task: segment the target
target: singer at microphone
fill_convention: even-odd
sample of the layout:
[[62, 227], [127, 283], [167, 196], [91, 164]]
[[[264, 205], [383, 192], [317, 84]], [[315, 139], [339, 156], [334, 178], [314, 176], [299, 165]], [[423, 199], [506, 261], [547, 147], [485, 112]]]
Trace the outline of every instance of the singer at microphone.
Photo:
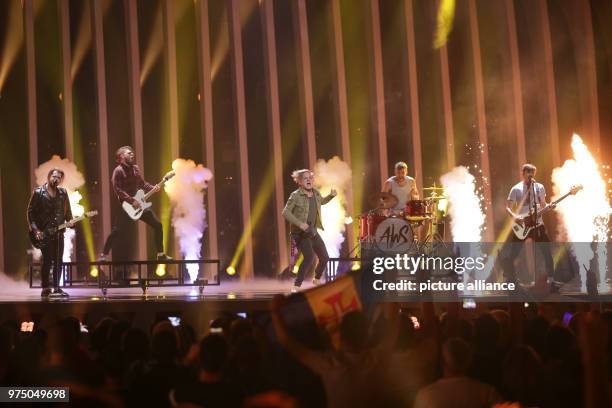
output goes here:
[[[535, 180], [536, 168], [533, 164], [524, 164], [522, 167], [522, 180], [511, 188], [507, 200], [506, 210], [516, 223], [522, 224], [529, 223], [535, 226], [529, 233], [528, 238], [532, 238], [535, 242], [550, 242], [541, 215], [541, 210], [547, 207], [546, 198], [546, 192], [544, 186]], [[504, 276], [507, 281], [516, 281], [516, 275], [514, 269], [514, 259], [518, 256], [522, 246], [517, 244], [520, 240], [512, 233], [510, 233], [507, 241], [508, 245], [502, 250], [503, 254], [500, 260], [502, 263], [504, 271]], [[547, 245], [539, 245], [546, 265], [548, 280], [552, 282], [554, 266], [550, 250]]]

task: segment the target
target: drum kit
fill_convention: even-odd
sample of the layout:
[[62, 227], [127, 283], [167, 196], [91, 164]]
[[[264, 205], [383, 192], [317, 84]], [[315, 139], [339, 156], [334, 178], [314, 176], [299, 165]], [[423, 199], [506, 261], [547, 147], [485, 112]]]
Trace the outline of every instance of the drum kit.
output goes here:
[[435, 185], [422, 189], [427, 196], [422, 200], [409, 200], [403, 209], [397, 209], [398, 197], [388, 192], [380, 192], [370, 197], [369, 204], [374, 208], [359, 216], [360, 242], [362, 246], [366, 245], [385, 252], [403, 253], [421, 251], [427, 244], [444, 243], [444, 226], [446, 218], [447, 197], [444, 193], [444, 189]]

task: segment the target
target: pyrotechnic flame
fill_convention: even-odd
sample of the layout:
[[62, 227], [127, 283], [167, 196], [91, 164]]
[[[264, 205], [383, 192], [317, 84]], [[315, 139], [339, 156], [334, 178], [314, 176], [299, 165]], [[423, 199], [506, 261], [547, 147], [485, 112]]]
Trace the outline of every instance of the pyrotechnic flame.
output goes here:
[[[182, 256], [188, 260], [200, 260], [201, 242], [206, 225], [206, 211], [204, 207], [204, 191], [207, 187], [208, 181], [212, 179], [212, 172], [200, 164], [196, 165], [192, 160], [177, 159], [172, 162], [172, 167], [176, 174], [165, 186], [165, 190], [168, 195], [173, 206], [172, 215], [172, 223], [179, 241], [179, 245]], [[199, 268], [198, 264], [188, 264], [187, 269], [192, 281], [197, 279]]]
[[314, 168], [315, 176], [315, 185], [322, 195], [324, 197], [328, 195], [332, 189], [336, 189], [338, 195], [331, 201], [325, 205], [321, 206], [321, 214], [324, 230], [319, 232], [325, 244], [330, 257], [339, 257], [342, 243], [345, 239], [343, 234], [346, 228], [346, 221], [347, 215], [345, 207], [346, 198], [345, 192], [350, 186], [352, 175], [350, 167], [338, 157], [335, 156], [327, 162], [322, 159], [318, 160]]
[[459, 166], [442, 176], [440, 180], [444, 188], [445, 193], [448, 197], [449, 212], [451, 219], [451, 233], [454, 242], [480, 242], [482, 238], [482, 234], [485, 221], [485, 214], [482, 207], [482, 197], [478, 195], [474, 177], [465, 166]]
[[[574, 158], [565, 161], [562, 167], [555, 168], [552, 175], [554, 199], [566, 193], [575, 185], [582, 184], [584, 188], [574, 196], [563, 201], [557, 206], [557, 210], [561, 217], [563, 230], [560, 232], [562, 237], [567, 236], [568, 241], [576, 244], [571, 246], [580, 267], [580, 274], [584, 291], [586, 283], [585, 274], [594, 256], [592, 248], [584, 243], [596, 242], [601, 243], [607, 241], [609, 219], [612, 212], [607, 195], [607, 186], [600, 171], [600, 167], [579, 135], [574, 133], [571, 144]], [[605, 245], [598, 245], [598, 257], [601, 283], [605, 283], [606, 257]]]
[[[458, 166], [442, 176], [440, 180], [444, 188], [445, 193], [448, 198], [448, 212], [451, 218], [450, 222], [452, 239], [456, 243], [477, 243], [481, 242], [485, 221], [485, 214], [483, 208], [483, 198], [482, 193], [479, 194], [476, 184], [476, 179], [465, 166]], [[467, 250], [469, 252], [460, 254], [465, 257], [471, 257], [484, 256], [481, 252], [480, 246], [468, 245], [463, 251]], [[478, 278], [478, 276], [474, 276], [472, 272], [466, 272], [463, 276], [463, 280], [468, 280], [468, 275], [472, 278]]]

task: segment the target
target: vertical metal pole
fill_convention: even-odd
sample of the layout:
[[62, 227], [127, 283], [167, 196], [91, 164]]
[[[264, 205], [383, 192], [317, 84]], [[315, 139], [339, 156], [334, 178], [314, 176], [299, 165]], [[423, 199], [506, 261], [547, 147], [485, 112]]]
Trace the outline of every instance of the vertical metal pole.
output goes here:
[[31, 188], [36, 187], [36, 180], [34, 172], [38, 164], [38, 152], [37, 137], [38, 133], [37, 126], [36, 80], [35, 61], [34, 34], [34, 25], [33, 0], [24, 0], [24, 23], [26, 54], [27, 95], [28, 113], [28, 125], [29, 157], [30, 183]]
[[484, 188], [484, 194], [486, 209], [486, 230], [485, 237], [488, 242], [492, 242], [494, 235], [494, 228], [491, 194], [491, 184], [488, 148], [488, 141], [486, 123], [486, 117], [481, 55], [477, 14], [476, 5], [475, 0], [468, 1], [473, 61], [474, 67], [478, 128], [480, 148], [482, 152], [481, 157], [481, 168], [485, 179]]
[[178, 112], [177, 68], [176, 61], [176, 47], [175, 38], [174, 15], [173, 0], [163, 0], [163, 16], [165, 40], [165, 51], [164, 55], [166, 64], [167, 84], [169, 100], [170, 122], [170, 152], [172, 160], [179, 158], [179, 135]]
[[95, 62], [95, 79], [97, 95], [98, 134], [99, 150], [100, 176], [100, 183], [102, 203], [102, 235], [105, 237], [109, 236], [111, 224], [110, 203], [110, 183], [108, 141], [107, 102], [106, 89], [104, 45], [103, 30], [103, 18], [101, 6], [101, 2], [93, 0], [91, 9], [92, 11], [92, 21], [94, 54]]
[[64, 119], [64, 136], [66, 153], [66, 157], [73, 161], [74, 157], [73, 115], [72, 85], [71, 66], [70, 22], [69, 13], [68, 0], [59, 0], [58, 5], [60, 20], [60, 27], [63, 74], [63, 91], [62, 95]]
[[[199, 45], [199, 66], [201, 93], [200, 104], [200, 112], [205, 150], [204, 155], [206, 162], [206, 166], [215, 175], [213, 114], [212, 97], [211, 70], [210, 43], [208, 7], [208, 0], [200, 0], [197, 4], [196, 14], [198, 15]], [[218, 258], [217, 222], [216, 195], [215, 180], [209, 183], [207, 190], [207, 211], [209, 254], [211, 258]]]
[[561, 164], [560, 154], [558, 121], [556, 99], [553, 58], [551, 38], [548, 13], [547, 0], [539, 0], [540, 10], [540, 19], [542, 32], [544, 61], [546, 74], [544, 79], [547, 93], [547, 97], [549, 116], [549, 123], [551, 147], [553, 158], [553, 165], [557, 166]]
[[378, 149], [380, 184], [382, 186], [386, 180], [389, 172], [388, 163], [388, 155], [386, 129], [386, 122], [384, 92], [384, 83], [382, 59], [382, 50], [380, 28], [380, 17], [378, 0], [366, 0], [366, 8], [367, 24], [369, 31], [368, 35], [371, 61], [370, 67], [371, 75], [371, 86], [374, 96], [374, 102], [370, 109], [373, 122], [378, 141], [377, 145]]
[[[129, 85], [130, 89], [130, 101], [132, 132], [132, 138], [136, 155], [139, 159], [141, 172], [145, 175], [144, 160], [143, 126], [142, 119], [142, 107], [140, 81], [140, 61], [138, 31], [138, 24], [137, 5], [135, 1], [131, 0], [124, 0], [125, 13], [126, 19]], [[146, 225], [141, 222], [137, 222], [138, 236], [138, 246], [137, 244], [138, 257], [142, 260], [147, 259], [146, 236]]]
[[284, 205], [283, 164], [281, 138], [280, 113], [278, 87], [278, 75], [276, 55], [276, 47], [275, 30], [273, 6], [273, 0], [262, 0], [262, 23], [264, 34], [264, 47], [266, 67], [266, 76], [268, 88], [268, 113], [270, 130], [270, 134], [272, 141], [272, 157], [274, 170], [274, 174], [275, 192], [274, 190], [276, 224], [277, 228], [278, 272], [282, 271], [289, 262], [286, 240], [286, 225], [281, 213]]
[[[249, 171], [246, 119], [245, 93], [244, 86], [243, 60], [241, 30], [241, 22], [239, 12], [239, 0], [228, 0], [229, 14], [228, 12], [234, 79], [234, 83], [236, 120], [239, 145], [239, 157], [242, 210], [242, 221], [245, 228], [251, 223], [250, 215], [251, 211], [250, 200]], [[250, 233], [246, 238], [244, 250], [244, 255], [240, 271], [241, 278], [249, 278], [253, 276], [253, 254], [252, 237]]]
[[[339, 0], [331, 0], [331, 10], [332, 36], [333, 44], [332, 44], [334, 68], [334, 79], [333, 83], [335, 95], [337, 121], [338, 125], [338, 132], [340, 136], [342, 157], [349, 167], [352, 167], [349, 137], [347, 95], [344, 54], [342, 32], [342, 25]], [[352, 217], [353, 213], [353, 200], [352, 187], [346, 193], [347, 211]], [[348, 227], [346, 231], [349, 251], [354, 244], [354, 228]]]
[[586, 1], [581, 2], [572, 2], [571, 5], [576, 9], [576, 15], [580, 15], [582, 22], [578, 23], [576, 29], [580, 31], [579, 39], [573, 43], [582, 45], [582, 48], [578, 49], [579, 60], [577, 66], [580, 83], [584, 84], [580, 89], [584, 89], [585, 95], [581, 98], [584, 110], [588, 116], [585, 120], [586, 126], [588, 130], [588, 138], [591, 142], [593, 151], [596, 157], [600, 157], [600, 133], [597, 80], [596, 58], [590, 2]]
[[413, 146], [413, 154], [414, 172], [416, 179], [418, 189], [422, 192], [423, 182], [422, 157], [421, 144], [419, 103], [418, 94], [418, 84], [416, 58], [413, 7], [413, 0], [404, 0], [404, 15], [406, 30], [406, 42], [407, 46], [406, 50], [407, 54], [408, 82], [409, 88], [408, 92], [409, 98], [409, 114], [411, 119], [412, 131], [411, 141]]
[[[164, 51], [166, 70], [166, 85], [168, 93], [169, 112], [170, 150], [171, 159], [174, 160], [179, 157], [179, 132], [180, 132], [178, 120], [178, 96], [176, 54], [175, 30], [174, 13], [174, 0], [163, 0], [163, 7], [164, 41], [165, 46]], [[173, 256], [178, 257], [178, 246], [175, 246]]]
[[525, 133], [522, 97], [522, 85], [519, 58], [518, 40], [517, 36], [515, 10], [513, 0], [505, 0], [506, 4], [506, 12], [509, 35], [510, 54], [512, 71], [513, 99], [515, 122], [515, 126], [517, 146], [517, 168], [527, 161], [526, 158]]
[[316, 147], [315, 134], [314, 107], [312, 89], [312, 79], [308, 27], [305, 0], [297, 0], [292, 2], [296, 25], [296, 48], [297, 52], [298, 68], [300, 100], [305, 119], [306, 140], [308, 164], [308, 168], [313, 168], [316, 161]]

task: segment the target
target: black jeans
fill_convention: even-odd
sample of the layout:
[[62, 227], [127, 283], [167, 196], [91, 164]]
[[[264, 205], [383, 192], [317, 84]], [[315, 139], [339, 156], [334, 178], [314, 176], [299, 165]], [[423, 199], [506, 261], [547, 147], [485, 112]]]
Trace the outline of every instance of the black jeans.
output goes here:
[[[106, 255], [110, 252], [114, 241], [129, 224], [129, 223], [134, 222], [122, 208], [116, 215], [111, 232], [106, 240], [102, 254]], [[159, 253], [163, 252], [163, 228], [161, 223], [153, 211], [148, 209], [144, 211], [140, 219], [141, 220], [153, 228], [155, 233], [155, 241], [158, 254]]]
[[[508, 281], [516, 282], [516, 273], [514, 265], [514, 261], [524, 246], [519, 244], [523, 241], [518, 238], [511, 232], [502, 250], [501, 257], [501, 264], [504, 271], [504, 278]], [[552, 278], [554, 273], [554, 265], [549, 245], [544, 244], [542, 245], [536, 245], [536, 249], [543, 255], [548, 278]], [[532, 238], [537, 243], [551, 243], [544, 226], [541, 226], [536, 228], [529, 233], [528, 238]]]
[[42, 255], [41, 284], [43, 288], [50, 288], [50, 275], [51, 269], [53, 266], [52, 280], [53, 288], [58, 288], [59, 284], [64, 246], [64, 238], [63, 234], [59, 234], [57, 238], [50, 241], [46, 247], [42, 248]]
[[291, 236], [295, 240], [298, 250], [303, 254], [304, 258], [299, 268], [294, 285], [300, 287], [303, 281], [305, 273], [310, 269], [314, 261], [315, 253], [318, 258], [318, 264], [315, 270], [315, 278], [320, 279], [327, 265], [329, 258], [325, 245], [319, 234], [315, 234], [314, 237], [310, 236], [306, 233], [300, 233], [298, 234], [292, 233]]

